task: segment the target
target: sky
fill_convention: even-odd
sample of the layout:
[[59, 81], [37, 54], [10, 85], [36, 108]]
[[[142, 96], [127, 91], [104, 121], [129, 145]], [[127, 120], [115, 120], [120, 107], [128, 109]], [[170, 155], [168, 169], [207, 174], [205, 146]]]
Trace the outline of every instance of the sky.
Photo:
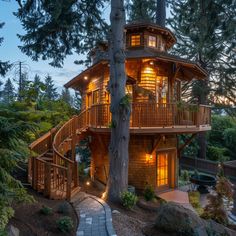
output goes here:
[[[82, 59], [76, 53], [76, 55], [69, 56], [65, 59], [63, 68], [55, 68], [49, 65], [49, 61], [43, 61], [41, 60], [37, 62], [31, 60], [31, 58], [22, 53], [18, 47], [21, 43], [16, 34], [23, 34], [24, 31], [19, 21], [12, 13], [17, 10], [18, 5], [15, 0], [0, 0], [0, 22], [5, 22], [4, 27], [0, 31], [0, 37], [4, 37], [4, 41], [0, 47], [0, 60], [5, 61], [9, 61], [12, 63], [19, 64], [16, 62], [22, 61], [26, 70], [29, 74], [29, 78], [33, 78], [35, 74], [38, 74], [43, 80], [47, 74], [50, 74], [55, 82], [55, 85], [61, 90], [64, 84], [82, 71], [84, 68], [83, 66], [74, 64], [74, 60], [78, 60]], [[4, 78], [0, 76], [0, 80], [3, 82], [8, 78], [12, 78], [16, 77], [15, 73], [15, 69], [12, 69]]]

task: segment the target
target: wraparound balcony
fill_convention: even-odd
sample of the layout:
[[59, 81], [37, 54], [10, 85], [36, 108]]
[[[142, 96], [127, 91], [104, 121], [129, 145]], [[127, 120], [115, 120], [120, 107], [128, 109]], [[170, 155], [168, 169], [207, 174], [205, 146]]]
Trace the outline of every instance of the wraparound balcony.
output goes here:
[[[130, 120], [130, 133], [190, 133], [197, 132], [206, 131], [211, 129], [211, 107], [206, 105], [180, 104], [168, 104], [146, 103], [132, 103], [132, 110]], [[81, 113], [78, 122], [83, 122], [78, 126], [84, 127], [88, 127], [91, 131], [102, 132], [110, 132], [111, 117], [110, 108], [110, 104], [98, 104], [94, 105]]]

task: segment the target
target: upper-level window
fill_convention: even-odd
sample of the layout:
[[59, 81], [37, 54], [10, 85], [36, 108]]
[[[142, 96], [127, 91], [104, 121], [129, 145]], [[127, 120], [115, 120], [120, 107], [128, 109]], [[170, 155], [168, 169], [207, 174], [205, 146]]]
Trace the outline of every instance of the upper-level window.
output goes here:
[[131, 46], [140, 46], [141, 42], [141, 38], [140, 35], [132, 35], [131, 38]]
[[152, 47], [156, 47], [157, 46], [156, 37], [157, 36], [150, 36], [149, 34], [148, 39], [148, 46]]

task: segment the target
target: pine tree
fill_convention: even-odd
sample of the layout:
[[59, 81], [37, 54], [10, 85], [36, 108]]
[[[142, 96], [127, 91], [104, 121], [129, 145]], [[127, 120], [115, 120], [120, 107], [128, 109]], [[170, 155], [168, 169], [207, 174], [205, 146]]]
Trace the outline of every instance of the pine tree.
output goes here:
[[192, 94], [200, 104], [209, 102], [212, 104], [220, 103], [224, 104], [225, 99], [226, 101], [236, 104], [236, 86], [234, 81], [236, 70], [235, 55], [236, 35], [235, 33], [236, 21], [234, 17], [236, 5], [236, 1], [211, 0], [197, 1], [189, 0], [187, 1], [183, 0], [177, 2], [173, 0], [171, 5], [173, 17], [168, 21], [174, 30], [178, 40], [173, 52], [178, 55], [197, 61], [200, 65], [208, 71], [209, 77], [208, 81], [198, 81], [194, 84]]
[[66, 88], [62, 90], [61, 98], [63, 101], [69, 105], [72, 105], [73, 101], [73, 100], [70, 93], [69, 89]]
[[50, 101], [56, 100], [56, 99], [58, 96], [58, 94], [56, 90], [58, 90], [55, 87], [54, 83], [51, 76], [48, 74], [45, 79], [45, 87], [44, 98]]
[[22, 72], [24, 73], [20, 73], [20, 75], [18, 76], [20, 76], [18, 84], [18, 100], [21, 101], [26, 100], [28, 98], [27, 94], [28, 96], [28, 91], [30, 87], [30, 82], [28, 77], [28, 73], [26, 72]]
[[2, 95], [3, 99], [3, 103], [8, 104], [9, 104], [14, 101], [15, 97], [14, 87], [10, 79], [11, 78], [8, 78], [4, 86], [3, 94]]
[[[0, 60], [0, 75], [4, 76], [9, 69], [11, 68], [11, 64], [8, 62], [4, 62]], [[0, 37], [0, 47], [3, 41], [3, 37]], [[0, 30], [4, 25], [4, 23], [0, 23]]]
[[[236, 71], [235, 56], [234, 50], [236, 41], [234, 11], [236, 5], [236, 1], [210, 0], [199, 1], [187, 0], [183, 0], [179, 1], [171, 1], [172, 17], [169, 22], [177, 37], [177, 43], [172, 52], [178, 55], [198, 62], [202, 67], [208, 71], [209, 76], [206, 80], [194, 81], [191, 86], [193, 99], [200, 104], [214, 104], [219, 102], [219, 100], [226, 101], [236, 104], [236, 89], [234, 80]], [[205, 133], [200, 133], [198, 139], [200, 148], [199, 151], [199, 158], [206, 158], [206, 137]]]
[[53, 66], [62, 67], [64, 58], [68, 55], [71, 55], [73, 51], [79, 54], [83, 54], [93, 48], [96, 42], [103, 39], [106, 34], [108, 29], [107, 25], [102, 17], [102, 13], [101, 11], [104, 7], [104, 3], [108, 2], [108, 0], [91, 0], [83, 1], [67, 0], [47, 1], [28, 0], [24, 1], [20, 1], [18, 12], [15, 14], [20, 20], [26, 33], [18, 36], [24, 45], [20, 47], [23, 53], [24, 53], [36, 61], [40, 59], [45, 60], [51, 59], [52, 60], [50, 64]]
[[80, 111], [81, 109], [82, 100], [81, 97], [80, 93], [76, 91], [73, 99], [73, 106], [76, 110]]
[[133, 0], [131, 1], [127, 1], [126, 4], [127, 13], [128, 21], [138, 21], [142, 20], [145, 21], [154, 22], [155, 20], [155, 16], [156, 10], [155, 12], [156, 7], [155, 6], [156, 4], [156, 0]]
[[34, 78], [33, 85], [32, 83], [33, 96], [33, 100], [36, 101], [40, 100], [41, 96], [42, 98], [43, 92], [45, 90], [45, 86], [43, 82], [41, 81], [40, 76], [36, 74]]

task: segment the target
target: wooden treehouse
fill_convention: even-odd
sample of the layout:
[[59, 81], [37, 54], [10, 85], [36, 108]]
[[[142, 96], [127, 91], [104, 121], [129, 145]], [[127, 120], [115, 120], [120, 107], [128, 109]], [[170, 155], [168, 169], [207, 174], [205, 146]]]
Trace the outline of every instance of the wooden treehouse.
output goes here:
[[[132, 99], [132, 111], [130, 123], [129, 168], [129, 184], [134, 186], [138, 189], [143, 189], [148, 184], [154, 186], [157, 192], [177, 187], [178, 177], [178, 158], [181, 151], [197, 133], [211, 130], [211, 108], [205, 105], [197, 104], [186, 104], [181, 101], [181, 84], [194, 80], [204, 80], [207, 76], [207, 72], [196, 63], [172, 55], [167, 52], [175, 43], [176, 39], [170, 30], [151, 23], [137, 23], [126, 24], [126, 67], [127, 79], [126, 90]], [[34, 189], [42, 192], [51, 198], [69, 198], [79, 189], [78, 174], [78, 165], [75, 159], [75, 147], [83, 139], [89, 136], [91, 153], [91, 166], [90, 171], [91, 179], [106, 184], [109, 170], [108, 146], [110, 137], [111, 114], [109, 110], [110, 102], [110, 96], [107, 90], [109, 75], [108, 44], [101, 41], [91, 53], [93, 64], [66, 84], [65, 87], [77, 90], [82, 94], [82, 111], [78, 116], [74, 116], [60, 128], [56, 128], [35, 141], [29, 148], [39, 156], [31, 156], [29, 163], [29, 180]], [[178, 146], [177, 139], [178, 134], [192, 134], [183, 146]]]

